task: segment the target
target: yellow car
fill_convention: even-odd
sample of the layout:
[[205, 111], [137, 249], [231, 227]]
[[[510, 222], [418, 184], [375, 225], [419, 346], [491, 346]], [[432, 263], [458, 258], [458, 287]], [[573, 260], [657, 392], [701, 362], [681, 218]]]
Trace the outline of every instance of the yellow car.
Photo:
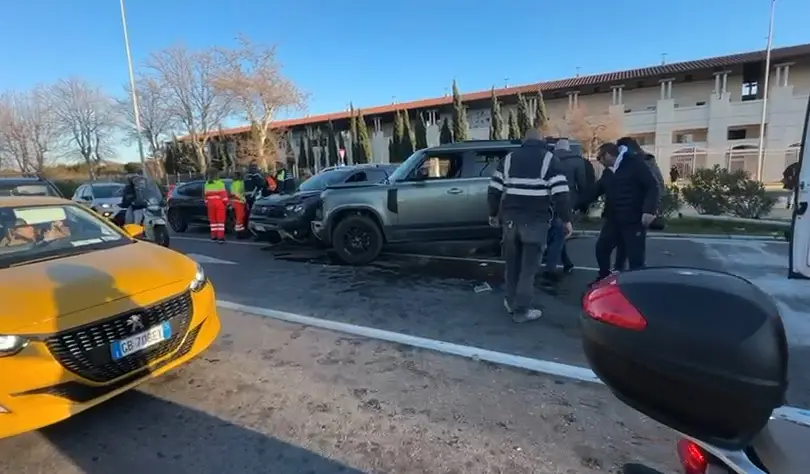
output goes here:
[[180, 253], [132, 238], [142, 233], [142, 227], [128, 224], [123, 231], [89, 210], [64, 199], [45, 197], [0, 197], [0, 438], [31, 431], [67, 418], [185, 363], [206, 349], [215, 339], [220, 329], [213, 288], [199, 265]]

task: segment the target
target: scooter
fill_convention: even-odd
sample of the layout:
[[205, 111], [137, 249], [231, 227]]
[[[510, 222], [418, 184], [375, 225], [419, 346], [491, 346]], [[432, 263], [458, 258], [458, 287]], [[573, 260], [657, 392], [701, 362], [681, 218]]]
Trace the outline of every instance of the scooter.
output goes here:
[[[161, 206], [156, 200], [149, 200], [147, 206], [143, 211], [143, 219], [141, 224], [144, 228], [144, 234], [143, 239], [168, 248], [170, 244], [170, 238], [168, 230], [167, 220], [165, 207]], [[109, 217], [113, 222], [120, 227], [124, 227], [126, 216], [126, 210], [122, 209], [116, 215]]]
[[805, 474], [810, 463], [810, 411], [783, 406], [787, 390], [788, 343], [778, 309], [772, 298], [750, 282], [729, 273], [681, 267], [660, 267], [627, 272], [611, 276], [588, 289], [582, 299], [583, 314], [581, 321], [584, 351], [593, 370], [621, 402], [680, 433], [677, 450], [685, 474]]

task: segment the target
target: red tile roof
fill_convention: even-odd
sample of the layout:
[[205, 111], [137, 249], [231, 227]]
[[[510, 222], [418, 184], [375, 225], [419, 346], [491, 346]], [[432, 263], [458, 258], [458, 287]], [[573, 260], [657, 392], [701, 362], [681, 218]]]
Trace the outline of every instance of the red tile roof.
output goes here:
[[[750, 52], [648, 67], [537, 83], [527, 85], [495, 89], [496, 96], [508, 96], [520, 93], [552, 92], [585, 86], [607, 84], [619, 84], [623, 81], [643, 79], [700, 70], [724, 68], [765, 59], [766, 50]], [[361, 109], [365, 116], [371, 116], [394, 112], [398, 110], [437, 107], [452, 104], [452, 96], [439, 97], [373, 107]], [[351, 118], [349, 110], [279, 121], [271, 123], [273, 128], [286, 128]], [[777, 61], [803, 56], [810, 56], [810, 44], [799, 45], [772, 49], [771, 60]], [[492, 95], [490, 90], [461, 94], [464, 102], [486, 99]], [[236, 134], [250, 131], [249, 125], [221, 131], [227, 134]]]

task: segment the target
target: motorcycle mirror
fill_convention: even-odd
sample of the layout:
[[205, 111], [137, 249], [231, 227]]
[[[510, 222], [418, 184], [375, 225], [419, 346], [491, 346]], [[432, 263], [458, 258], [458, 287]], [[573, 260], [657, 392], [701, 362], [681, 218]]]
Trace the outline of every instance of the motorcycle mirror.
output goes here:
[[136, 224], [125, 224], [123, 227], [124, 232], [128, 235], [133, 238], [137, 238], [143, 235], [145, 230], [143, 226]]

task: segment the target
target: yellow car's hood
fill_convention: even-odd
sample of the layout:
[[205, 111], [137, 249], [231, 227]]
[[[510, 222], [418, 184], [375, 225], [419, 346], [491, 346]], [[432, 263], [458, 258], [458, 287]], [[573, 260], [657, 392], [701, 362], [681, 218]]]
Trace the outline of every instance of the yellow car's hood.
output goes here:
[[[118, 308], [139, 306], [150, 300], [161, 299], [154, 296], [172, 296], [178, 289], [178, 282], [190, 283], [196, 271], [196, 264], [190, 259], [179, 253], [148, 243], [140, 242], [70, 257], [46, 261], [0, 270], [0, 333], [15, 328], [26, 327], [116, 301], [108, 310], [117, 310], [108, 314], [116, 314]], [[167, 288], [166, 294], [162, 295], [160, 290], [161, 286]], [[91, 311], [102, 315], [107, 311]], [[132, 300], [124, 305], [121, 300]], [[138, 294], [147, 296], [138, 299]]]

